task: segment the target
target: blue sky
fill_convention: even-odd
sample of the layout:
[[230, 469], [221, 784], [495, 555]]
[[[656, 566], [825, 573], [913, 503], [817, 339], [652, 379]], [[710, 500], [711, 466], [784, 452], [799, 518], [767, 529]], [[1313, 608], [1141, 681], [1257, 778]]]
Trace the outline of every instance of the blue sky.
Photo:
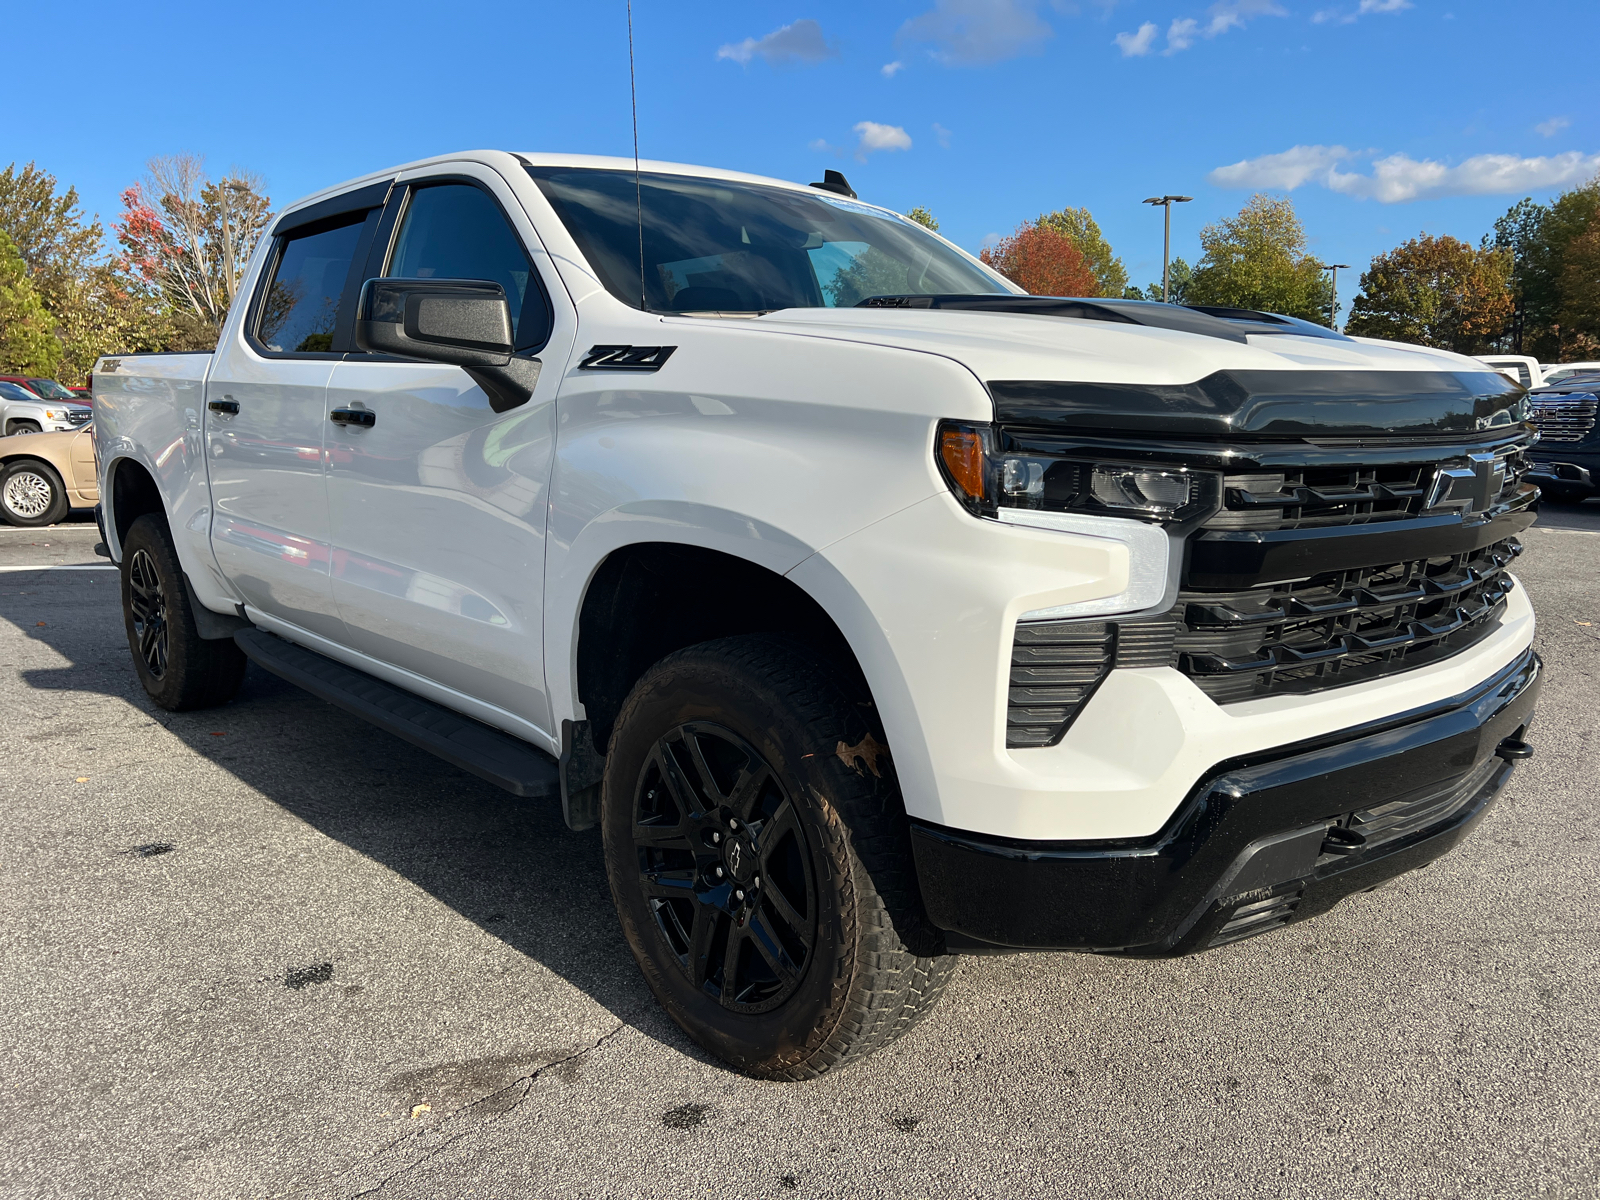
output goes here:
[[[1253, 190], [1290, 191], [1322, 259], [1357, 264], [1423, 230], [1476, 240], [1517, 197], [1552, 195], [1600, 169], [1600, 109], [1586, 52], [1600, 41], [1600, 4], [1586, 0], [1046, 0], [802, 0], [685, 3], [635, 0], [641, 153], [810, 182], [828, 166], [843, 170], [864, 198], [902, 210], [927, 204], [950, 238], [971, 249], [1043, 211], [1072, 204], [1090, 207], [1138, 284], [1160, 276], [1160, 214], [1138, 201], [1167, 191], [1196, 197], [1174, 214], [1174, 253], [1195, 260], [1200, 226], [1237, 210]], [[624, 1], [407, 3], [147, 4], [12, 5], [6, 24], [11, 45], [43, 47], [47, 68], [13, 75], [0, 121], [0, 162], [34, 160], [80, 190], [87, 208], [109, 219], [150, 156], [192, 150], [218, 172], [235, 163], [263, 174], [277, 203], [368, 170], [452, 149], [476, 147], [631, 154]], [[1340, 280], [1346, 308], [1356, 279]]]

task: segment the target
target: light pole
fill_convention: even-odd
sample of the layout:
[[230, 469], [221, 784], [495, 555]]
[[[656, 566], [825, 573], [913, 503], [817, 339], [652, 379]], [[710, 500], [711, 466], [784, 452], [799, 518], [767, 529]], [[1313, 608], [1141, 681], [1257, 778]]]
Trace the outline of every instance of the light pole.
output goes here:
[[1166, 196], [1148, 198], [1142, 202], [1152, 205], [1164, 206], [1165, 212], [1165, 225], [1162, 298], [1164, 303], [1169, 302], [1169, 274], [1170, 254], [1171, 208], [1172, 204], [1192, 201], [1192, 197], [1175, 195], [1164, 195]]
[[1340, 269], [1349, 269], [1351, 264], [1318, 264], [1324, 268], [1331, 271], [1332, 281], [1332, 298], [1330, 306], [1330, 328], [1337, 330], [1337, 274]]

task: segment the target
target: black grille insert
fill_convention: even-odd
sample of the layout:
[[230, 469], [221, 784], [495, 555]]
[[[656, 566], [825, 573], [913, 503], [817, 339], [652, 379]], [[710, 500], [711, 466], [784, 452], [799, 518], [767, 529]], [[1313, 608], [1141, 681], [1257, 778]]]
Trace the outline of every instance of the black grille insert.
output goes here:
[[1078, 711], [1111, 669], [1116, 636], [1114, 627], [1105, 622], [1059, 621], [1017, 624], [1013, 643], [1007, 716], [1006, 747], [1021, 748], [1053, 745], [1060, 741]]

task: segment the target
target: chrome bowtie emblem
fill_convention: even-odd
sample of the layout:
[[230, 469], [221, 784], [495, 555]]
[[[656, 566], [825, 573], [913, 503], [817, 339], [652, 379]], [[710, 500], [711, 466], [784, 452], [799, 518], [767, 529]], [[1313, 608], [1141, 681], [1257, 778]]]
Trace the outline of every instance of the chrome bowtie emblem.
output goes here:
[[1436, 473], [1424, 510], [1429, 513], [1460, 512], [1464, 514], [1473, 514], [1487, 511], [1502, 490], [1505, 479], [1505, 464], [1490, 453], [1468, 455], [1465, 466], [1442, 466]]
[[729, 870], [733, 875], [737, 876], [739, 872], [741, 852], [739, 843], [735, 841], [729, 844], [726, 852]]

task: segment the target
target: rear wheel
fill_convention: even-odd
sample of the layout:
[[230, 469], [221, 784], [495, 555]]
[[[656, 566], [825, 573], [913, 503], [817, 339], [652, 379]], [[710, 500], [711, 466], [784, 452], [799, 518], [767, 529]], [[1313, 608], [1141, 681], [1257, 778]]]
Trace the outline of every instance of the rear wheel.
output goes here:
[[653, 992], [676, 1022], [704, 1047], [750, 1075], [791, 1080], [810, 1078], [863, 1056], [902, 1033], [933, 1005], [954, 967], [921, 913], [910, 856], [908, 831], [886, 746], [847, 691], [799, 645], [776, 637], [741, 637], [703, 644], [671, 655], [647, 672], [623, 706], [608, 753], [602, 807], [606, 863], [624, 934]]
[[33, 460], [19, 460], [5, 465], [0, 475], [0, 510], [11, 524], [27, 527], [39, 527], [56, 523], [67, 515], [69, 507], [65, 489], [58, 473], [44, 462]]
[[213, 707], [231, 700], [242, 682], [247, 660], [232, 640], [206, 640], [198, 635], [177, 556], [165, 520], [148, 513], [134, 521], [123, 541], [121, 580], [126, 631], [135, 666], [143, 686], [158, 706], [173, 711]]

